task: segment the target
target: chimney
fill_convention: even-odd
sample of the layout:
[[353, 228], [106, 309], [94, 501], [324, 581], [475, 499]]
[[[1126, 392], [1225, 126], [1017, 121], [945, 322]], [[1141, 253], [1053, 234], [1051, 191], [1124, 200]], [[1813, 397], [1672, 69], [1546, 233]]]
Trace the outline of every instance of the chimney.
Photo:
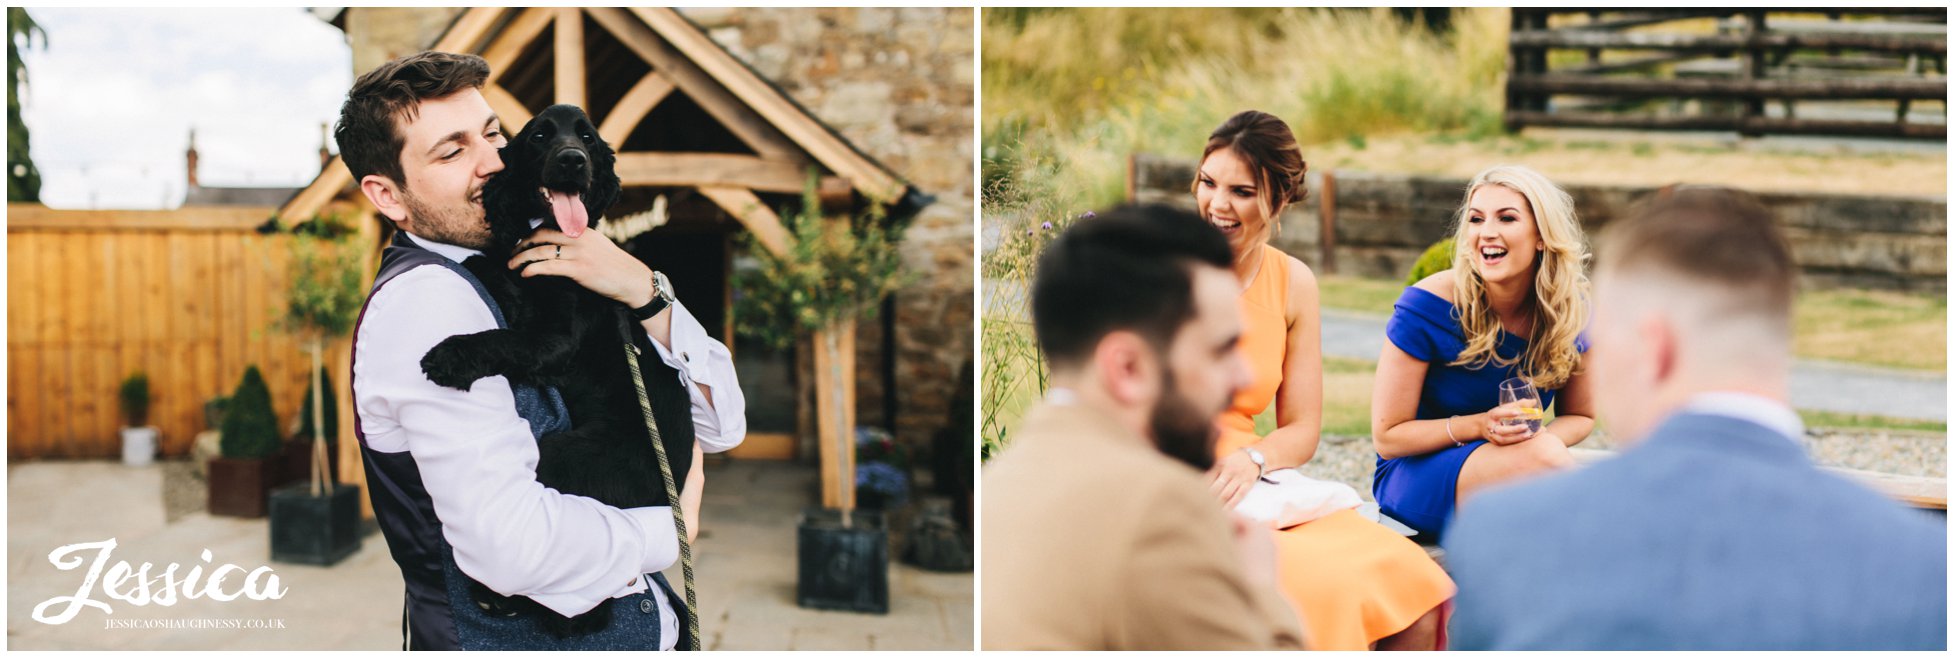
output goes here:
[[188, 189], [194, 190], [200, 187], [198, 179], [198, 155], [195, 144], [195, 131], [192, 127], [189, 134], [189, 147], [186, 154], [187, 164], [187, 177]]
[[329, 150], [328, 145], [330, 138], [330, 131], [328, 122], [321, 122], [321, 144], [319, 148], [319, 153], [321, 164], [321, 171], [323, 172], [332, 160], [332, 156]]

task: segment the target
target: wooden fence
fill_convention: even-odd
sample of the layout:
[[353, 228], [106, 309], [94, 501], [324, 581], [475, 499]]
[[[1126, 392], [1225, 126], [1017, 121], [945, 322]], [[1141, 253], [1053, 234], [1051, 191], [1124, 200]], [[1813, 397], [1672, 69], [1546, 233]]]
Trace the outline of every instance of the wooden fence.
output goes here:
[[[1510, 130], [1532, 125], [1671, 130], [1734, 131], [1744, 135], [1799, 134], [1946, 139], [1946, 15], [1944, 8], [1779, 9], [1688, 9], [1632, 10], [1521, 8], [1512, 9], [1505, 121]], [[1676, 21], [1715, 20], [1716, 34], [1663, 32]], [[1585, 52], [1585, 60], [1550, 70], [1550, 51]], [[1916, 116], [1916, 102], [1939, 104], [1939, 112]], [[1677, 98], [1675, 105], [1650, 107], [1648, 99]]]
[[[120, 454], [118, 389], [124, 377], [139, 370], [147, 372], [152, 390], [151, 424], [160, 428], [162, 452], [172, 456], [188, 453], [195, 434], [206, 428], [202, 406], [210, 398], [231, 393], [248, 365], [257, 364], [266, 379], [283, 432], [296, 414], [308, 380], [309, 359], [296, 340], [271, 325], [284, 308], [288, 236], [256, 232], [272, 208], [189, 208], [173, 211], [61, 211], [28, 204], [8, 204], [8, 459], [115, 457]], [[334, 368], [336, 386], [347, 387], [344, 369]], [[340, 391], [341, 412], [351, 408], [345, 392]]]
[[[1468, 180], [1342, 170], [1308, 175], [1309, 203], [1294, 204], [1283, 213], [1273, 245], [1303, 260], [1318, 271], [1390, 279], [1403, 278], [1422, 251], [1448, 236]], [[1757, 196], [1779, 215], [1806, 286], [1946, 291], [1947, 202], [1945, 196], [1880, 196], [1762, 192]], [[1131, 200], [1194, 206], [1187, 187], [1197, 166], [1193, 159], [1135, 154], [1129, 163], [1128, 196]], [[1624, 212], [1633, 201], [1657, 189], [1610, 185], [1564, 184], [1592, 241], [1605, 223]]]

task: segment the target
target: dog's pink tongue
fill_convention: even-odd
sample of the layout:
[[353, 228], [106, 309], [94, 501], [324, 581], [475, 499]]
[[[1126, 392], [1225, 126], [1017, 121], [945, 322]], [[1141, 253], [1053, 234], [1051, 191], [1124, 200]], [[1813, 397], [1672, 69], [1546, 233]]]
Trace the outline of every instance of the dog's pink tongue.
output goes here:
[[570, 238], [577, 238], [588, 226], [587, 208], [581, 203], [580, 195], [553, 190], [548, 195], [554, 216], [561, 231]]

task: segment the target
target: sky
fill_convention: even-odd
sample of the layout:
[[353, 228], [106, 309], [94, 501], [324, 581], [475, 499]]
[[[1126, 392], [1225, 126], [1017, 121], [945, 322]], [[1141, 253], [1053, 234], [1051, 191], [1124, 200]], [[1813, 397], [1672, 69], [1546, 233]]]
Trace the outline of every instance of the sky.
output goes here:
[[30, 132], [32, 156], [43, 176], [42, 202], [61, 209], [104, 208], [158, 209], [178, 207], [185, 196], [188, 132], [195, 127], [200, 181], [204, 186], [295, 187], [309, 183], [319, 172], [320, 124], [333, 121], [353, 79], [350, 49], [342, 32], [300, 8], [77, 9], [35, 8], [29, 14], [47, 31], [47, 45], [22, 52], [28, 78], [21, 112]]

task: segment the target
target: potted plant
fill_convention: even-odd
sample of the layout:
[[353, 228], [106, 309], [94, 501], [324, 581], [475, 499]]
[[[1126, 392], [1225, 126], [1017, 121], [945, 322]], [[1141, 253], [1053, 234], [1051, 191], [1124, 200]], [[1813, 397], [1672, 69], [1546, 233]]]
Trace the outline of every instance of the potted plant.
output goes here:
[[737, 273], [739, 327], [744, 334], [779, 350], [804, 337], [813, 344], [817, 408], [823, 454], [824, 506], [807, 509], [798, 527], [798, 604], [804, 607], [887, 613], [889, 542], [885, 518], [880, 511], [855, 511], [853, 392], [854, 325], [858, 319], [872, 316], [884, 298], [902, 285], [901, 258], [895, 248], [903, 226], [886, 226], [882, 202], [870, 199], [865, 214], [824, 218], [812, 175], [798, 211], [781, 213], [794, 240], [779, 252], [751, 248], [755, 241], [750, 234], [745, 238], [760, 267]]
[[138, 371], [123, 381], [120, 390], [120, 407], [125, 425], [120, 429], [123, 464], [131, 466], [145, 466], [152, 463], [157, 447], [158, 429], [147, 424], [149, 408], [151, 400], [148, 380], [145, 373]]
[[265, 516], [268, 490], [282, 468], [274, 458], [280, 450], [276, 419], [268, 389], [258, 368], [254, 365], [248, 367], [233, 394], [220, 431], [220, 455], [210, 461], [208, 469], [209, 488], [208, 509], [214, 515], [254, 518]]
[[331, 455], [337, 444], [336, 395], [330, 392], [330, 381], [323, 366], [323, 353], [328, 342], [351, 332], [363, 297], [360, 287], [360, 253], [342, 237], [345, 232], [330, 228], [330, 219], [317, 219], [295, 228], [292, 243], [289, 303], [282, 327], [300, 336], [312, 358], [312, 374], [301, 433], [309, 432], [309, 459], [301, 461], [307, 468], [307, 480], [279, 488], [271, 494], [271, 558], [275, 561], [323, 565], [332, 565], [359, 549], [360, 487], [337, 483]]

